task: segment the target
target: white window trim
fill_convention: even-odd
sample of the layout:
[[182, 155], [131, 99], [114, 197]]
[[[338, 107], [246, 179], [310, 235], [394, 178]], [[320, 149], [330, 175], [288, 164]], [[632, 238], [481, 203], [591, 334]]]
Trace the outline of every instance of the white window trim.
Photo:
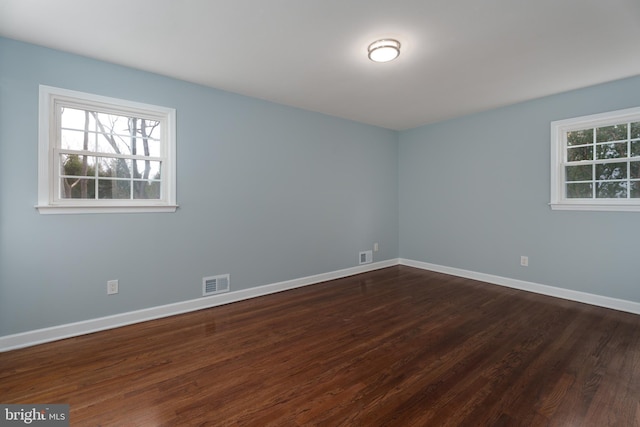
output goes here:
[[632, 108], [579, 117], [551, 122], [551, 194], [550, 207], [554, 210], [610, 211], [640, 211], [640, 199], [570, 199], [565, 197], [566, 134], [570, 131], [579, 130], [592, 127], [599, 127], [617, 124], [627, 121], [632, 122], [640, 121], [640, 107]]
[[[39, 140], [38, 163], [38, 204], [35, 206], [41, 214], [123, 213], [163, 212], [173, 212], [177, 209], [176, 198], [176, 113], [175, 109], [75, 91], [48, 86], [40, 85], [39, 90]], [[160, 200], [114, 200], [110, 199], [90, 200], [76, 199], [60, 200], [55, 197], [54, 183], [57, 160], [54, 155], [57, 126], [54, 122], [55, 118], [55, 104], [57, 100], [79, 104], [89, 108], [98, 106], [124, 112], [128, 111], [132, 113], [155, 117], [163, 122], [164, 153], [162, 192]]]

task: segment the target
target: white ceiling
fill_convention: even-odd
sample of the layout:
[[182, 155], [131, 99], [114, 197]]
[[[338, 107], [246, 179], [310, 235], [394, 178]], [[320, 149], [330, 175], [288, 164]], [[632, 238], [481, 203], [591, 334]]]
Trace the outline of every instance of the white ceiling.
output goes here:
[[[546, 95], [640, 74], [640, 0], [179, 0], [0, 0], [0, 35], [280, 103], [387, 128], [401, 130]], [[396, 61], [382, 65], [367, 60], [367, 44], [382, 37], [394, 37], [402, 42], [402, 53]]]

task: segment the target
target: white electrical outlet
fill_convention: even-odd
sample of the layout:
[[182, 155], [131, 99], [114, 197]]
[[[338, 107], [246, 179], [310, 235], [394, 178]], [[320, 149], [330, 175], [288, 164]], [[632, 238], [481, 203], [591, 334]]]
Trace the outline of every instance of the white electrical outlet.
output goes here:
[[379, 246], [377, 242], [375, 244], [374, 242], [373, 251], [376, 252], [379, 250]]
[[107, 293], [108, 295], [117, 294], [118, 292], [118, 287], [119, 285], [118, 280], [109, 280], [107, 283]]
[[525, 266], [525, 267], [529, 265], [529, 263], [528, 256], [521, 256], [521, 260], [520, 262], [521, 266]]

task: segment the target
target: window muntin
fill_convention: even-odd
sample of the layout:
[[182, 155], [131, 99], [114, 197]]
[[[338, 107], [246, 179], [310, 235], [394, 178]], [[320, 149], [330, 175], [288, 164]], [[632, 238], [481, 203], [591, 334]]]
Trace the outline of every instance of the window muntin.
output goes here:
[[552, 169], [551, 208], [556, 209], [613, 210], [640, 210], [640, 108], [625, 110], [553, 122], [551, 126], [552, 154]]
[[175, 110], [162, 107], [41, 86], [41, 98], [39, 202], [40, 213], [87, 212], [104, 212], [175, 211]]

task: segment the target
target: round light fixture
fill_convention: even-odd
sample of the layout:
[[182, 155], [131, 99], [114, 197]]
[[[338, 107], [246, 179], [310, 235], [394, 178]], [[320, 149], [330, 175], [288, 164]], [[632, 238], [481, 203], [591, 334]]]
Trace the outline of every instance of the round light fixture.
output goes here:
[[387, 62], [391, 61], [395, 59], [399, 56], [400, 52], [400, 42], [394, 39], [382, 39], [374, 42], [369, 45], [368, 50], [368, 55], [369, 59], [375, 62]]

